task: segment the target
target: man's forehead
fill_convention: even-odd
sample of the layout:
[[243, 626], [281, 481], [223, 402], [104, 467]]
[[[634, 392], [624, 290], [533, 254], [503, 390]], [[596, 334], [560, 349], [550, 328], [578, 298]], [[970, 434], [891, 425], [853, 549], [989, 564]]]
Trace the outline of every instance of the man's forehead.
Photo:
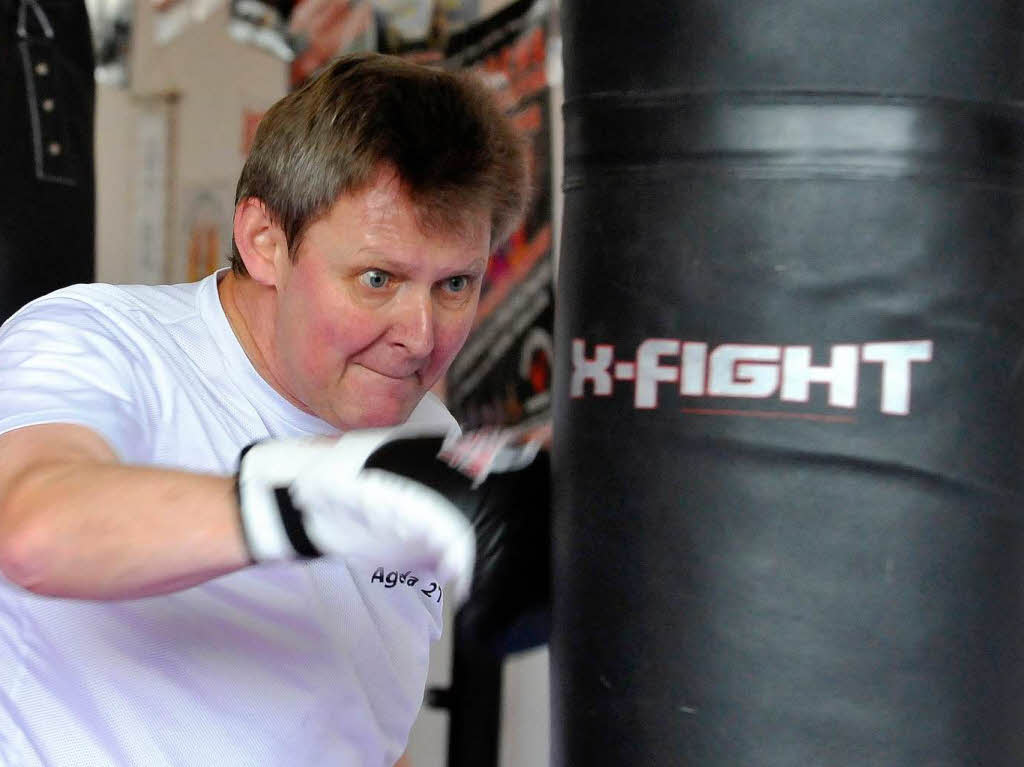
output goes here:
[[468, 246], [481, 241], [490, 241], [491, 211], [482, 205], [451, 205], [444, 192], [412, 194], [408, 187], [395, 172], [384, 170], [373, 181], [360, 189], [342, 195], [339, 202], [346, 199], [357, 206], [361, 221], [368, 226], [383, 225], [394, 221], [394, 214], [398, 211], [404, 211], [410, 214], [422, 234], [427, 237], [458, 238]]

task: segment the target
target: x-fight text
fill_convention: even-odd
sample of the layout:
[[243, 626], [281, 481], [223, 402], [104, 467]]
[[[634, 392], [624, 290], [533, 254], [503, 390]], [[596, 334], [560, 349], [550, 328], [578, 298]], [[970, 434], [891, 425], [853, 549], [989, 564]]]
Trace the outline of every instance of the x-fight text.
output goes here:
[[814, 365], [812, 346], [729, 343], [714, 345], [705, 342], [649, 337], [638, 345], [634, 361], [616, 360], [614, 345], [598, 343], [589, 348], [585, 339], [574, 338], [571, 350], [572, 374], [570, 385], [572, 398], [583, 398], [589, 389], [593, 396], [612, 396], [616, 382], [633, 382], [635, 409], [657, 409], [661, 387], [672, 385], [684, 397], [714, 397], [762, 400], [775, 397], [786, 403], [808, 403], [812, 384], [827, 387], [827, 401], [831, 407], [851, 409], [857, 406], [862, 365], [880, 366], [880, 412], [891, 415], [909, 415], [911, 403], [911, 383], [914, 366], [932, 361], [933, 341], [927, 340], [881, 341], [835, 344], [828, 348], [828, 360]]

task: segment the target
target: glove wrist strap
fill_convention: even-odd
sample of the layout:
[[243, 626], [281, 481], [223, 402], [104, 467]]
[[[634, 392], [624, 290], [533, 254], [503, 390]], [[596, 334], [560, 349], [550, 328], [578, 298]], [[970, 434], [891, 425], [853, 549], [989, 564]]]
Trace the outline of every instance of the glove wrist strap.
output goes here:
[[272, 442], [252, 444], [242, 452], [236, 482], [237, 500], [244, 539], [251, 559], [256, 562], [319, 556], [319, 552], [306, 535], [301, 510], [295, 506], [287, 489], [287, 480], [281, 475], [288, 460], [297, 461], [308, 456], [301, 452]]
[[309, 538], [302, 520], [303, 513], [293, 503], [288, 489], [283, 487], [274, 488], [274, 494], [280, 513], [282, 525], [290, 543], [299, 557], [308, 558], [314, 558], [322, 556], [323, 552], [318, 549]]

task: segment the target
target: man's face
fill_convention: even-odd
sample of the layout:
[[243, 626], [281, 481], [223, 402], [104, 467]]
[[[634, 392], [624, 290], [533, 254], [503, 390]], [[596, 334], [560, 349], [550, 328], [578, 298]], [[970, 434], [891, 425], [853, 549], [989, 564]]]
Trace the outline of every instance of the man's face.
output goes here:
[[393, 176], [384, 173], [374, 185], [362, 192], [342, 197], [326, 215], [308, 228], [294, 262], [278, 265], [274, 343], [275, 376], [292, 397], [320, 418], [341, 429], [391, 425], [404, 421], [430, 387], [444, 374], [471, 329], [489, 253], [489, 219], [482, 214], [472, 232], [425, 235], [418, 225], [415, 210]]

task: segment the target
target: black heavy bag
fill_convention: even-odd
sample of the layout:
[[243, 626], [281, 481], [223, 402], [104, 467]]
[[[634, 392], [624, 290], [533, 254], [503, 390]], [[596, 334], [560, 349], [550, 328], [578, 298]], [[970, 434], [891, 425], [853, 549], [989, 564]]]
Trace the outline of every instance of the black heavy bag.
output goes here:
[[85, 6], [82, 0], [0, 0], [0, 322], [30, 300], [65, 285], [93, 280], [94, 275], [94, 105], [93, 50]]
[[1024, 763], [1024, 544], [1021, 431], [1024, 319], [1022, 156], [1024, 145], [1024, 10], [1011, 0], [564, 0], [566, 198], [557, 306], [552, 739], [557, 767], [708, 767], [1018, 767]]

